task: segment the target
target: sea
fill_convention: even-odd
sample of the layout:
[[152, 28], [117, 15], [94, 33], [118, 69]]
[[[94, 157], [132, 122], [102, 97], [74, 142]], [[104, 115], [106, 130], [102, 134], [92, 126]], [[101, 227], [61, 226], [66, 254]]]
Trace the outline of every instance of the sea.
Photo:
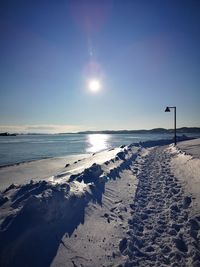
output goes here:
[[[67, 134], [27, 135], [5, 136], [0, 136], [0, 167], [8, 166], [25, 162], [43, 159], [71, 155], [90, 153], [94, 153], [115, 147], [128, 144], [141, 142], [149, 140], [153, 140], [168, 139], [173, 138], [173, 134], [138, 134], [133, 134]], [[184, 133], [188, 136], [196, 136], [191, 134], [190, 134]]]

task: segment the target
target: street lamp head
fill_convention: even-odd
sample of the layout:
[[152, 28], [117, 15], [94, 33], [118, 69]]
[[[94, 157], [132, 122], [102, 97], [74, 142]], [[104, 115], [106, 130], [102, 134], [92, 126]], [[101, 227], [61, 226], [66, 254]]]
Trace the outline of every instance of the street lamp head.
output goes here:
[[170, 108], [168, 107], [166, 107], [165, 112], [170, 112]]
[[176, 106], [171, 107], [167, 106], [165, 110], [165, 112], [170, 112], [170, 109], [173, 109], [174, 111], [174, 145], [176, 146], [177, 141], [176, 130]]

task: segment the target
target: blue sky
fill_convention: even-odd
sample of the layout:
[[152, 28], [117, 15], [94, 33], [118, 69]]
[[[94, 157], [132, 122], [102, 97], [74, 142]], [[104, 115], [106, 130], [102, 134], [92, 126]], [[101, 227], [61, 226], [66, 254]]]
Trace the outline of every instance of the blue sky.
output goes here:
[[[200, 2], [193, 0], [162, 0], [153, 1], [133, 0], [99, 1], [91, 0], [57, 1], [31, 0], [27, 1], [3, 0], [1, 4], [0, 15], [0, 130], [42, 132], [60, 132], [85, 130], [118, 129], [148, 129], [158, 127], [173, 128], [173, 113], [164, 113], [165, 106], [177, 106], [177, 126], [200, 126]], [[91, 78], [97, 78], [101, 83], [101, 90], [95, 94], [89, 91], [87, 84]]]

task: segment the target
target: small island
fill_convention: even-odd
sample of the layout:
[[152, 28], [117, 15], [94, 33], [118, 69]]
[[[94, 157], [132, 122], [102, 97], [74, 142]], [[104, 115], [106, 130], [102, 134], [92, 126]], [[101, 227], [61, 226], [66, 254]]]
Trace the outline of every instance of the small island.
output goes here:
[[0, 136], [16, 136], [18, 134], [13, 134], [15, 133], [11, 134], [7, 132], [2, 132], [4, 133], [0, 133]]

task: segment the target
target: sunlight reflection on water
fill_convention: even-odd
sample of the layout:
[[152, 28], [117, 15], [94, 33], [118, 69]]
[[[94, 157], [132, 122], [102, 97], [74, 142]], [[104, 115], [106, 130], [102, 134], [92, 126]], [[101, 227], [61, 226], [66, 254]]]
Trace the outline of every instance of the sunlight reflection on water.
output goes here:
[[103, 134], [90, 134], [87, 136], [87, 140], [88, 148], [86, 150], [87, 152], [92, 153], [97, 152], [108, 149], [110, 146], [109, 142], [110, 136], [111, 135]]

